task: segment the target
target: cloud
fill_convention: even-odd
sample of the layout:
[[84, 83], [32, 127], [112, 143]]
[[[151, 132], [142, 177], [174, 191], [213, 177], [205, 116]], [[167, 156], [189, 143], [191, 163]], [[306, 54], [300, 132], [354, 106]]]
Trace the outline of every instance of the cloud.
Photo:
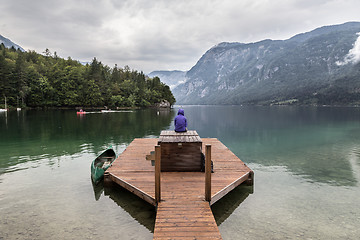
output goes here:
[[353, 48], [349, 50], [348, 54], [345, 56], [343, 61], [337, 61], [336, 64], [340, 66], [345, 65], [351, 63], [355, 64], [359, 62], [360, 62], [360, 32], [356, 34], [359, 36], [353, 45]]
[[64, 0], [60, 1], [50, 0], [12, 0], [3, 2], [0, 6], [0, 33], [25, 48], [42, 52], [47, 48], [61, 56], [66, 58], [70, 56], [81, 61], [89, 61], [95, 57], [110, 66], [117, 64], [121, 66], [128, 65], [132, 68], [146, 72], [160, 69], [179, 70], [189, 70], [206, 50], [221, 42], [253, 42], [265, 39], [287, 39], [298, 33], [309, 31], [324, 25], [340, 24], [349, 21], [360, 21], [360, 16], [357, 11], [360, 7], [360, 0], [321, 0], [317, 1], [309, 0], [244, 0], [240, 1], [226, 0], [159, 0], [155, 1], [141, 0]]

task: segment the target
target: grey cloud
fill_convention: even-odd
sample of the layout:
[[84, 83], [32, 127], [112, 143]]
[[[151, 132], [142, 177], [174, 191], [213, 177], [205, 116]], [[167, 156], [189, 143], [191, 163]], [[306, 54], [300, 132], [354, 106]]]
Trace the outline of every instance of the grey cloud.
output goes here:
[[298, 33], [311, 30], [324, 25], [338, 24], [348, 21], [360, 21], [360, 16], [357, 11], [360, 7], [360, 2], [356, 0], [321, 0], [317, 1], [307, 0], [276, 0], [272, 1], [264, 0], [244, 0], [240, 1], [226, 0], [186, 0], [182, 1], [168, 0], [151, 1], [145, 0], [65, 0], [61, 1], [49, 0], [14, 0], [5, 2], [0, 5], [0, 33], [27, 49], [35, 50], [41, 53], [46, 47], [64, 57], [70, 56], [81, 61], [89, 61], [96, 56], [100, 61], [111, 66], [118, 64], [119, 66], [128, 65], [133, 68], [147, 72], [159, 69], [170, 69], [189, 70], [206, 50], [220, 42], [227, 41], [252, 42], [264, 39], [286, 39]]

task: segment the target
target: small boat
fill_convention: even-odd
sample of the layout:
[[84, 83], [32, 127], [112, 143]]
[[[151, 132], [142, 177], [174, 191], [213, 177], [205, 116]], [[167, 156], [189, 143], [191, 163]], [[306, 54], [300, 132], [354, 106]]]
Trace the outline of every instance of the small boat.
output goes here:
[[103, 113], [116, 112], [110, 109], [105, 109], [107, 110], [101, 110], [102, 114]]
[[101, 110], [101, 113], [112, 113], [127, 112], [134, 112], [130, 110]]
[[103, 152], [92, 162], [91, 167], [91, 175], [92, 181], [96, 184], [100, 182], [103, 179], [104, 173], [111, 165], [116, 158], [116, 153], [112, 148], [111, 145], [108, 149]]
[[86, 112], [84, 111], [79, 111], [78, 110], [77, 115], [86, 114]]

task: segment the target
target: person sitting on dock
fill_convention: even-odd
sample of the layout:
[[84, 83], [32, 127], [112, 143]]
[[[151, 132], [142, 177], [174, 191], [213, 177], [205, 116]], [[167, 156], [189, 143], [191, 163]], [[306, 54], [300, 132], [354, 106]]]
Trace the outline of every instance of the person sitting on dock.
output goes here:
[[184, 115], [184, 110], [180, 108], [178, 111], [178, 115], [176, 116], [174, 120], [175, 128], [175, 132], [186, 132], [187, 130], [187, 120], [185, 116]]

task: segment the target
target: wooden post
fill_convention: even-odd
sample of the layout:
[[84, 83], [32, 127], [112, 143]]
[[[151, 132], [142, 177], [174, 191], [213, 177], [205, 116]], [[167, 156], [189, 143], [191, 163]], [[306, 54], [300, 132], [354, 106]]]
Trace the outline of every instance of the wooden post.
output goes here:
[[161, 148], [158, 144], [156, 147], [155, 145], [155, 199], [156, 203], [160, 202], [161, 198], [161, 183], [160, 179], [161, 167]]
[[104, 174], [104, 178], [103, 185], [106, 187], [111, 187], [113, 182], [112, 182], [109, 172], [106, 171]]
[[205, 200], [209, 202], [211, 201], [211, 145], [209, 144], [207, 144], [205, 148]]
[[249, 172], [249, 177], [248, 178], [245, 182], [245, 184], [249, 186], [253, 186], [254, 184], [254, 172], [252, 171]]

